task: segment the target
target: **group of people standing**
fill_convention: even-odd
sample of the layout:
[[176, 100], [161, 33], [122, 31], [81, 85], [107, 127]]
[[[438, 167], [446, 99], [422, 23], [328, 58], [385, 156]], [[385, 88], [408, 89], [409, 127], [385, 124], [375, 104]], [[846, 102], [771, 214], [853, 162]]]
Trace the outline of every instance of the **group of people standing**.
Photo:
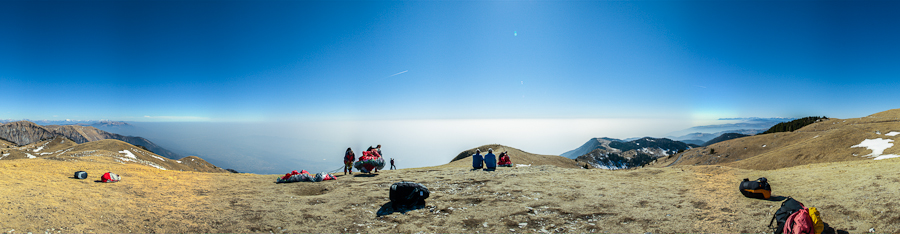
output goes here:
[[489, 147], [488, 153], [482, 156], [480, 149], [476, 149], [474, 154], [472, 155], [473, 161], [473, 170], [485, 168], [485, 170], [490, 171], [496, 170], [496, 167], [511, 167], [512, 164], [507, 151], [500, 154], [499, 158], [500, 162], [498, 164], [497, 157], [493, 153], [493, 149]]
[[[357, 159], [355, 154], [349, 146], [345, 152], [344, 161], [344, 171], [345, 175], [349, 173], [352, 175], [353, 164]], [[370, 157], [381, 158], [383, 154], [382, 153], [381, 146], [380, 144], [375, 147], [370, 147], [365, 151], [363, 151], [363, 156]], [[393, 158], [390, 158], [390, 169], [396, 169], [395, 163]], [[381, 161], [381, 166], [383, 166], [383, 161]], [[361, 162], [363, 157], [360, 157]], [[377, 172], [377, 169], [374, 170]]]

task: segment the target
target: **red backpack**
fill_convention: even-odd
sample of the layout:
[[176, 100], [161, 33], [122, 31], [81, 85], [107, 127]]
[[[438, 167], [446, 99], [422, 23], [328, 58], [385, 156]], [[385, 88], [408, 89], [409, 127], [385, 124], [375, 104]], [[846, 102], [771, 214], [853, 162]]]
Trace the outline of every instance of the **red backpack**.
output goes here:
[[790, 234], [815, 234], [814, 224], [812, 220], [806, 207], [801, 207], [803, 208], [799, 210], [790, 215], [784, 225], [783, 233]]
[[101, 176], [101, 182], [105, 183], [109, 183], [116, 182], [120, 181], [120, 176], [112, 173], [111, 172], [107, 172]]

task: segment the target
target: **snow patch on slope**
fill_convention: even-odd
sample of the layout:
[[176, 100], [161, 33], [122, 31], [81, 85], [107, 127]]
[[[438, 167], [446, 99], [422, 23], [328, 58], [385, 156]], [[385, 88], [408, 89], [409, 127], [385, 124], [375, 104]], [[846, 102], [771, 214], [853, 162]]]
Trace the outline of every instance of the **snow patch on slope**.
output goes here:
[[28, 153], [26, 153], [26, 157], [30, 159], [32, 159], [37, 158], [37, 157]]
[[148, 155], [161, 161], [166, 161], [166, 159], [152, 154], [153, 153], [148, 153], [138, 149], [132, 148], [132, 151], [139, 153], [145, 156], [147, 156]]
[[163, 170], [167, 170], [168, 169], [164, 168], [157, 164], [150, 162], [146, 162], [146, 166], [147, 165]]
[[864, 156], [865, 157], [874, 157], [874, 160], [880, 160], [884, 159], [900, 157], [900, 155], [888, 154], [890, 155], [882, 155], [885, 150], [893, 146], [893, 139], [886, 139], [878, 138], [876, 139], [867, 139], [863, 140], [860, 144], [852, 146], [850, 148], [860, 148], [864, 147], [872, 151], [872, 153]]
[[900, 155], [891, 154], [889, 155], [882, 155], [875, 158], [873, 159], [876, 160], [880, 160], [884, 159], [895, 158], [900, 157]]
[[122, 150], [124, 151], [119, 151], [117, 152], [125, 154], [125, 156], [133, 159], [137, 159], [137, 157], [131, 152], [127, 150]]
[[900, 134], [900, 132], [893, 132], [893, 131], [884, 135], [889, 136], [898, 136], [896, 135]]

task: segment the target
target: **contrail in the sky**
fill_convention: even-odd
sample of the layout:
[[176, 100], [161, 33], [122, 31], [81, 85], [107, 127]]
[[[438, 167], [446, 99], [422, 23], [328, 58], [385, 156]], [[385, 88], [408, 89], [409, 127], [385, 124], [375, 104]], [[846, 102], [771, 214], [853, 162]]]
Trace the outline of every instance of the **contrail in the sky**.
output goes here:
[[389, 76], [387, 77], [392, 77], [398, 75], [408, 72], [408, 70], [407, 70], [400, 72]]

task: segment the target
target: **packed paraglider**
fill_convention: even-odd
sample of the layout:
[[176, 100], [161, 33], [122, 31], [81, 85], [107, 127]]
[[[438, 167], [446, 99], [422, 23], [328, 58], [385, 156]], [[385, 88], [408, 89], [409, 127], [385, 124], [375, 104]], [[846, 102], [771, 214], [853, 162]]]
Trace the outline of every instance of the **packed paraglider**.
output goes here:
[[376, 173], [385, 166], [385, 161], [380, 153], [380, 144], [378, 148], [370, 147], [365, 151], [364, 151], [362, 156], [354, 163], [354, 167], [359, 171], [365, 173]]
[[298, 171], [295, 170], [286, 174], [282, 177], [277, 179], [275, 183], [282, 183], [305, 182], [319, 182], [329, 180], [335, 180], [336, 178], [332, 175], [325, 172], [321, 172], [314, 175], [310, 174], [308, 171], [304, 170]]

